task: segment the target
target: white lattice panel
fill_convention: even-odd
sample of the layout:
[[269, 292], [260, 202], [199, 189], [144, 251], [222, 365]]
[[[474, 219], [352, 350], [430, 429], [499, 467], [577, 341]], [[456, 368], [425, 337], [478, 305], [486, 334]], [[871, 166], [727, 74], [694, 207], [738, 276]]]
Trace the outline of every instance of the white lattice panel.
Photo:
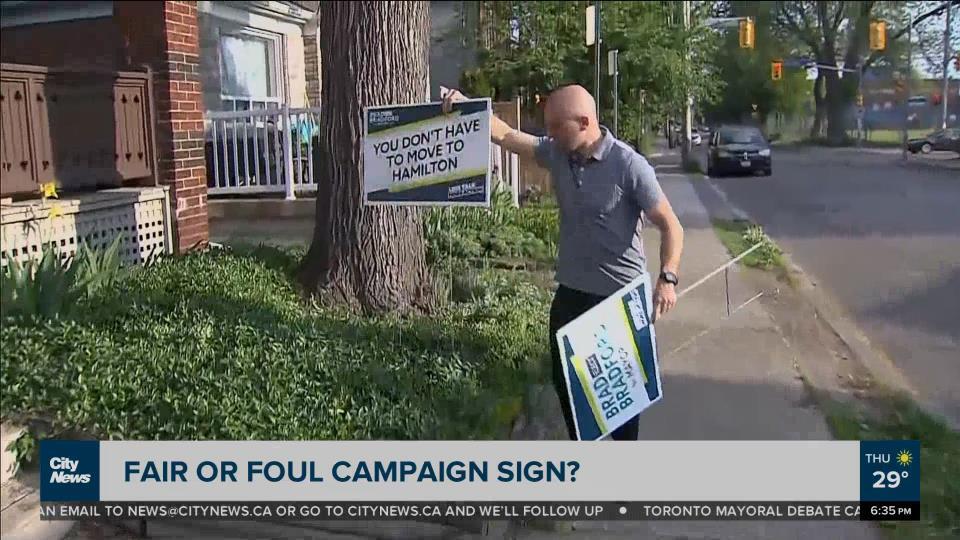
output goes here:
[[[154, 254], [169, 253], [172, 244], [168, 237], [169, 210], [165, 188], [120, 188], [62, 200], [20, 202], [3, 206], [2, 232], [0, 230], [0, 262], [4, 266], [11, 260], [23, 261], [41, 257], [44, 244], [53, 243], [62, 258], [73, 256], [84, 241], [93, 249], [105, 249], [120, 235], [119, 254], [125, 264], [139, 264]], [[55, 204], [63, 214], [50, 218], [50, 210]]]

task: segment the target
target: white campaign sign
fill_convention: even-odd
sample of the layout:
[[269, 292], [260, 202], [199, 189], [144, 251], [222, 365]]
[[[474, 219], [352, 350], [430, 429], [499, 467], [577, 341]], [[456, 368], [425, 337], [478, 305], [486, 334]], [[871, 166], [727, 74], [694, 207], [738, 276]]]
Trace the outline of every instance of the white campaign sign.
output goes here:
[[457, 103], [452, 113], [444, 114], [439, 103], [421, 105], [368, 108], [365, 112], [364, 160], [363, 174], [364, 194], [367, 203], [398, 204], [489, 204], [490, 140], [490, 101], [486, 99]]
[[662, 398], [662, 394], [654, 328], [650, 320], [650, 307], [652, 303], [649, 274], [644, 273], [626, 286], [560, 329], [556, 337], [562, 360], [578, 438], [582, 440], [594, 440], [604, 437]]

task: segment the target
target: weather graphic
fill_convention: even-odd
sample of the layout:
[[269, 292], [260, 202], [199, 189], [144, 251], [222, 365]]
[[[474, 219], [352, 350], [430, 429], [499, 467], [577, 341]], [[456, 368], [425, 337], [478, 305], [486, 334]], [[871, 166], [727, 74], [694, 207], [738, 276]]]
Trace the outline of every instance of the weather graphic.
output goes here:
[[909, 451], [905, 450], [901, 450], [898, 454], [896, 459], [897, 463], [903, 466], [909, 466], [913, 461], [913, 456]]

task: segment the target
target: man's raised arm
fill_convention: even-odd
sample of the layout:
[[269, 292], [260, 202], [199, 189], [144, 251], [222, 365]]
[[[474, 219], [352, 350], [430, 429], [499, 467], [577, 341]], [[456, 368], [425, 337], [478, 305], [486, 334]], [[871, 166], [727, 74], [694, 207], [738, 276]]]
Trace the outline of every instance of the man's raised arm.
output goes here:
[[[531, 159], [535, 159], [535, 150], [540, 141], [537, 137], [512, 128], [491, 112], [491, 140], [496, 144], [522, 157]], [[453, 103], [470, 99], [455, 89], [442, 89], [444, 94], [443, 109], [446, 114], [452, 110]]]

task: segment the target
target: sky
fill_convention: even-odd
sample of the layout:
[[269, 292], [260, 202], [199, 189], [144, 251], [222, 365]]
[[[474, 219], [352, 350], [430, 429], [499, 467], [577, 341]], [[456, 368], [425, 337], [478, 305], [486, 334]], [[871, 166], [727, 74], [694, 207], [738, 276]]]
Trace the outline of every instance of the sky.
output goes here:
[[[943, 16], [930, 18], [921, 23], [922, 31], [934, 32], [941, 38], [937, 40], [936, 55], [936, 60], [942, 61], [942, 39], [947, 17]], [[960, 6], [954, 6], [951, 10], [951, 35], [952, 53], [956, 56], [960, 43]], [[942, 74], [939, 64], [932, 65], [925, 61], [919, 53], [914, 55], [914, 64], [925, 77], [932, 78], [941, 78]], [[926, 12], [940, 4], [939, 1], [913, 2], [911, 8], [915, 16]], [[950, 78], [960, 78], [960, 74], [951, 61], [949, 73]]]

